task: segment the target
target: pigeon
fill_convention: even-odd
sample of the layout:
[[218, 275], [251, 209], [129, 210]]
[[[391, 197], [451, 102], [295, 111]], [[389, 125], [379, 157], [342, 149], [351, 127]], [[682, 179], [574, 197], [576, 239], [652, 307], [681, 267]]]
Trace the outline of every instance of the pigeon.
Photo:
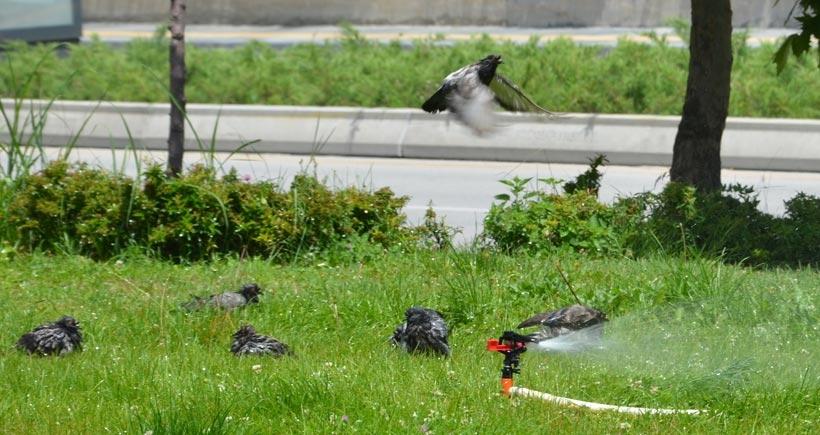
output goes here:
[[447, 326], [440, 312], [418, 306], [414, 306], [406, 310], [405, 316], [406, 322], [398, 325], [389, 340], [394, 346], [399, 346], [411, 354], [437, 354], [447, 357], [451, 353], [448, 341], [449, 334]]
[[30, 332], [23, 335], [18, 341], [16, 345], [18, 349], [25, 350], [29, 355], [34, 354], [42, 356], [56, 355], [61, 356], [68, 354], [76, 350], [81, 352], [83, 339], [81, 333], [79, 332], [80, 326], [78, 321], [72, 317], [68, 316], [63, 316], [54, 322], [44, 324], [36, 327]]
[[274, 338], [258, 334], [252, 325], [246, 325], [239, 328], [232, 336], [234, 340], [231, 345], [231, 351], [235, 356], [258, 355], [272, 355], [277, 358], [286, 355], [293, 355], [288, 345]]
[[239, 292], [229, 292], [211, 295], [206, 297], [192, 296], [193, 299], [183, 305], [186, 309], [196, 310], [208, 307], [211, 308], [219, 308], [229, 310], [237, 308], [252, 303], [259, 303], [258, 296], [263, 292], [256, 283], [244, 284]]
[[491, 54], [481, 60], [447, 75], [440, 86], [430, 98], [423, 103], [422, 109], [430, 113], [436, 113], [448, 110], [477, 134], [482, 135], [492, 130], [495, 126], [495, 103], [508, 111], [541, 113], [551, 118], [558, 115], [541, 107], [524, 94], [518, 86], [502, 75], [496, 73], [497, 66], [503, 63], [501, 56]]
[[517, 326], [519, 329], [534, 326], [540, 326], [541, 330], [528, 336], [533, 342], [537, 342], [550, 339], [584, 330], [590, 332], [590, 338], [600, 338], [604, 321], [608, 321], [604, 312], [584, 305], [576, 304], [556, 310], [538, 314], [522, 322]]

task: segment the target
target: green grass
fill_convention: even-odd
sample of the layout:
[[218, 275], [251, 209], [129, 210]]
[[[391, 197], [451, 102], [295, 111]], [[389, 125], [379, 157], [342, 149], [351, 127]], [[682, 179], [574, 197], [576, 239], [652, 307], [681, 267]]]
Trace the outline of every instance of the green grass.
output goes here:
[[[257, 260], [226, 260], [182, 266], [135, 257], [120, 263], [98, 263], [71, 256], [15, 255], [0, 261], [0, 275], [6, 296], [0, 316], [0, 369], [5, 374], [0, 405], [0, 433], [230, 433], [552, 433], [813, 433], [820, 418], [818, 312], [820, 277], [815, 270], [753, 270], [698, 258], [613, 259], [508, 257], [480, 252], [435, 253], [387, 257], [369, 264], [340, 267], [284, 267]], [[516, 385], [573, 398], [620, 405], [709, 409], [705, 416], [636, 416], [563, 407], [532, 399], [502, 397], [498, 389], [502, 356], [485, 350], [485, 342], [537, 312], [573, 302], [554, 264], [558, 261], [582, 299], [609, 312], [604, 349], [578, 354], [527, 352]], [[408, 305], [420, 304], [440, 309], [451, 324], [453, 355], [449, 360], [409, 356], [390, 347], [386, 341]], [[13, 349], [16, 339], [35, 325], [65, 313], [78, 317], [84, 329], [86, 351], [63, 358], [31, 358]], [[190, 296], [232, 289], [254, 280], [266, 290], [260, 304], [228, 314], [215, 312], [187, 313], [177, 307]], [[295, 358], [235, 358], [229, 353], [230, 334], [245, 322], [288, 343], [296, 353]]]
[[[653, 256], [641, 260], [510, 256], [467, 250], [365, 256], [367, 263], [338, 267], [283, 266], [260, 260], [221, 260], [184, 265], [154, 261], [125, 251], [118, 262], [97, 262], [71, 255], [24, 254], [6, 243], [0, 251], [0, 283], [6, 293], [0, 319], [0, 369], [5, 374], [0, 402], [0, 434], [98, 433], [175, 434], [340, 433], [658, 433], [815, 433], [820, 415], [820, 375], [817, 371], [820, 275], [812, 269], [756, 269], [725, 265], [718, 259]], [[666, 55], [680, 59], [681, 51], [666, 47], [623, 44], [607, 55], [561, 41], [544, 47], [502, 45], [483, 39], [450, 50], [421, 43], [411, 50], [365, 43], [352, 36], [341, 45], [303, 46], [280, 53], [255, 43], [234, 51], [192, 51], [195, 60], [190, 84], [202, 102], [241, 102], [275, 104], [363, 105], [412, 106], [434, 87], [441, 73], [493, 50], [524, 61], [510, 66], [510, 77], [528, 77], [521, 85], [568, 99], [567, 106], [594, 109], [633, 107], [663, 113], [657, 101], [682, 90], [664, 79], [681, 68], [654, 65]], [[517, 382], [520, 386], [579, 399], [618, 405], [708, 409], [706, 415], [636, 416], [563, 407], [531, 399], [505, 399], [498, 390], [502, 356], [485, 351], [485, 342], [537, 312], [574, 303], [557, 269], [558, 261], [583, 300], [610, 313], [603, 349], [573, 354], [527, 352]], [[26, 85], [2, 94], [16, 97], [166, 100], [165, 90], [155, 79], [165, 65], [165, 41], [136, 41], [126, 52], [116, 52], [99, 43], [76, 48], [68, 58], [51, 57], [48, 47], [15, 47], [6, 70], [26, 78]], [[386, 341], [407, 308], [415, 303], [442, 310], [451, 327], [452, 359], [411, 357], [391, 348]], [[14, 349], [15, 340], [33, 327], [66, 314], [76, 316], [83, 325], [86, 351], [63, 358], [31, 358]], [[190, 297], [238, 288], [253, 280], [267, 291], [259, 305], [231, 313], [181, 311], [178, 306]], [[297, 357], [236, 359], [229, 353], [230, 334], [245, 322], [290, 344]], [[789, 96], [789, 91], [759, 83], [762, 95]], [[37, 154], [36, 142], [20, 142], [13, 149]], [[814, 68], [792, 69], [794, 83], [802, 81]], [[583, 65], [606, 65], [605, 73], [571, 69]], [[791, 107], [772, 105], [776, 113], [796, 114]], [[7, 126], [15, 135], [25, 129], [7, 121]], [[820, 106], [804, 102], [808, 111]]]
[[[497, 41], [484, 36], [449, 47], [439, 46], [434, 39], [416, 42], [409, 49], [396, 41], [390, 44], [367, 41], [350, 28], [341, 43], [301, 44], [280, 51], [256, 41], [235, 49], [214, 49], [189, 46], [186, 50], [187, 77], [186, 96], [189, 103], [387, 107], [418, 107], [436, 89], [444, 75], [491, 52], [503, 54], [506, 63], [499, 70], [545, 107], [562, 112], [623, 113], [679, 115], [683, 104], [688, 66], [688, 50], [669, 46], [663, 38], [656, 36], [650, 45], [621, 40], [616, 47], [578, 46], [566, 38], [539, 45], [535, 39], [525, 44]], [[119, 51], [99, 41], [72, 47], [68, 54], [51, 46], [8, 45], [7, 61], [12, 68], [0, 68], [0, 95], [16, 95], [10, 84], [10, 70], [22, 77], [32, 77], [31, 85], [21, 97], [46, 99], [168, 102], [167, 90], [157, 78], [167, 76], [168, 40], [159, 38], [132, 41]], [[759, 48], [747, 47], [741, 35], [735, 37], [730, 116], [816, 118], [820, 115], [820, 89], [809, 84], [816, 82], [818, 69], [811, 56], [793, 60], [779, 77], [772, 60], [778, 44], [764, 44]]]

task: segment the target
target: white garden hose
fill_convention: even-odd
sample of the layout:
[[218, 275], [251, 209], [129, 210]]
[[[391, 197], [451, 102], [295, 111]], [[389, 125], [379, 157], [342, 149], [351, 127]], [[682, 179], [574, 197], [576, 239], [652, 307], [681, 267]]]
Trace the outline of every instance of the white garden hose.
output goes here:
[[649, 408], [622, 406], [604, 404], [584, 401], [561, 397], [525, 388], [512, 386], [509, 389], [510, 396], [533, 397], [559, 404], [566, 405], [583, 407], [598, 411], [599, 410], [607, 410], [632, 414], [685, 414], [696, 415], [706, 412], [705, 410], [691, 409], [675, 409]]

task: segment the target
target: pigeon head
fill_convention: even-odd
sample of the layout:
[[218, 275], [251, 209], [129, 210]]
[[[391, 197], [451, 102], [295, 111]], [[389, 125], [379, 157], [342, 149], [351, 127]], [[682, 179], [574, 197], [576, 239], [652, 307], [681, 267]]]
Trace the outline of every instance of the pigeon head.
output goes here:
[[481, 63], [491, 65], [496, 65], [503, 63], [502, 57], [500, 55], [490, 54], [480, 61]]
[[478, 71], [479, 81], [488, 86], [495, 76], [497, 67], [503, 62], [500, 55], [491, 54], [478, 62]]
[[401, 344], [407, 340], [405, 338], [406, 334], [406, 327], [407, 327], [406, 323], [401, 323], [403, 324], [398, 325], [395, 330], [393, 335], [387, 341], [396, 346], [403, 345]]
[[239, 339], [243, 337], [248, 337], [253, 335], [257, 333], [256, 332], [255, 328], [251, 325], [246, 325], [241, 327], [231, 336], [235, 339]]
[[263, 292], [256, 283], [251, 283], [249, 284], [244, 284], [240, 292], [249, 302], [258, 303], [259, 301], [258, 296]]
[[65, 329], [75, 331], [80, 329], [80, 325], [77, 320], [70, 316], [64, 316], [55, 322], [59, 326]]

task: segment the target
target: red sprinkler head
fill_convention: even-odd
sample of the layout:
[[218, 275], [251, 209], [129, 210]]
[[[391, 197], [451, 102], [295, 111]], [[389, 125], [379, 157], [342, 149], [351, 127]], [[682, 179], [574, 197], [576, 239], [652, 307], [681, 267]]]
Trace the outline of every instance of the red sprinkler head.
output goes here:
[[511, 331], [505, 331], [499, 339], [489, 339], [487, 342], [487, 350], [501, 353], [505, 355], [504, 364], [502, 370], [501, 384], [503, 393], [508, 398], [510, 394], [510, 390], [513, 386], [513, 374], [520, 373], [519, 365], [520, 363], [520, 354], [524, 353], [527, 349], [525, 343], [533, 341], [529, 338]]

